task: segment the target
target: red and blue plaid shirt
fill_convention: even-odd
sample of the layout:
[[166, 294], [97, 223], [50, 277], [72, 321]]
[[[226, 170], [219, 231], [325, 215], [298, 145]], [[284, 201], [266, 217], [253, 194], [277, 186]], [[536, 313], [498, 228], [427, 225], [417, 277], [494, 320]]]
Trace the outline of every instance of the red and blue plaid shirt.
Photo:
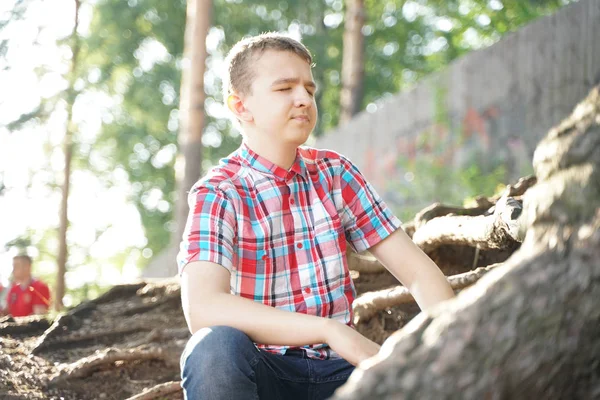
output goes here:
[[[289, 170], [278, 167], [243, 144], [238, 150], [225, 158], [193, 187], [189, 194], [190, 213], [188, 218], [178, 259], [179, 272], [191, 261], [207, 261], [222, 265], [231, 273], [230, 293], [270, 306], [284, 310], [335, 319], [352, 326], [352, 303], [355, 297], [355, 289], [349, 273], [346, 257], [346, 241], [357, 251], [363, 251], [376, 244], [402, 225], [355, 166], [346, 158], [336, 152], [305, 147], [298, 148], [296, 160]], [[325, 359], [338, 356], [324, 343], [302, 347], [310, 358]], [[256, 345], [261, 349], [284, 355], [289, 346]]]

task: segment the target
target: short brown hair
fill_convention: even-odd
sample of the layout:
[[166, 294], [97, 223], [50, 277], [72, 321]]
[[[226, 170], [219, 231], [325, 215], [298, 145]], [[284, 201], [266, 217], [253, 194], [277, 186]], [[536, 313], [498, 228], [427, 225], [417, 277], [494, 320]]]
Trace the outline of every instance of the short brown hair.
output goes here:
[[14, 257], [13, 256], [13, 260], [23, 260], [27, 262], [30, 266], [32, 263], [32, 259], [29, 255], [23, 254], [19, 255], [18, 255]]
[[254, 70], [251, 68], [252, 62], [266, 50], [286, 51], [291, 52], [299, 56], [308, 62], [311, 67], [313, 62], [312, 57], [308, 49], [300, 42], [277, 32], [269, 32], [243, 39], [236, 43], [229, 52], [225, 60], [225, 72], [223, 78], [223, 95], [224, 103], [227, 104], [228, 97], [234, 92], [242, 94], [251, 94], [251, 87], [254, 76]]

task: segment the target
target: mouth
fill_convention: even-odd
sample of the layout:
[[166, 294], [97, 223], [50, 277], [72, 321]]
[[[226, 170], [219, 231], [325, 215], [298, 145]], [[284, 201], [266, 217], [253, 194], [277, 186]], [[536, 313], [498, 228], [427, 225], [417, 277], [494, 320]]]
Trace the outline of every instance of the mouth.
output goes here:
[[309, 122], [309, 120], [308, 116], [300, 115], [302, 116], [297, 116], [291, 119], [301, 122]]

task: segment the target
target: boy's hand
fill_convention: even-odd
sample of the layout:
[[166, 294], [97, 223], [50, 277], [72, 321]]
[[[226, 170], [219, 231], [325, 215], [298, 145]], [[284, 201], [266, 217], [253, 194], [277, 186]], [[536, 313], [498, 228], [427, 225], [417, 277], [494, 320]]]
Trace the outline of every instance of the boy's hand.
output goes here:
[[364, 360], [373, 356], [379, 352], [380, 346], [362, 335], [352, 328], [344, 324], [334, 320], [330, 320], [325, 332], [326, 338], [326, 342], [333, 350], [350, 363], [356, 366]]

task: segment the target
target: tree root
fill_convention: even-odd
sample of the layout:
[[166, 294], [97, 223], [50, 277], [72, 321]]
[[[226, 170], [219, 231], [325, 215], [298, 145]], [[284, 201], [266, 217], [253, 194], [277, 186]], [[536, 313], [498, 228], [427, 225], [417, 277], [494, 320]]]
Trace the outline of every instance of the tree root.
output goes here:
[[347, 251], [348, 266], [350, 270], [357, 271], [362, 274], [367, 274], [372, 273], [372, 274], [384, 272], [386, 269], [374, 256], [370, 255], [359, 254], [352, 251]]
[[130, 316], [147, 312], [153, 309], [168, 303], [180, 301], [180, 293], [174, 293], [165, 296], [159, 300], [155, 301], [148, 302], [125, 309], [120, 315], [125, 316]]
[[415, 217], [415, 225], [417, 229], [419, 229], [432, 219], [442, 217], [451, 214], [455, 216], [478, 216], [484, 214], [494, 204], [490, 203], [486, 203], [482, 208], [481, 206], [469, 208], [449, 206], [439, 203], [435, 203], [420, 211]]
[[477, 204], [473, 207], [458, 207], [450, 206], [439, 203], [435, 203], [425, 208], [415, 215], [414, 222], [414, 227], [418, 229], [434, 218], [450, 215], [457, 216], [476, 216], [483, 215], [503, 197], [520, 197], [531, 187], [536, 184], [537, 180], [535, 176], [521, 177], [515, 185], [508, 184], [502, 195], [488, 198], [484, 197], [477, 197], [475, 200]]
[[50, 380], [49, 385], [52, 386], [58, 385], [72, 379], [76, 379], [91, 376], [94, 372], [103, 367], [108, 367], [117, 362], [128, 362], [150, 360], [161, 360], [167, 363], [171, 362], [170, 358], [166, 356], [164, 349], [160, 347], [145, 347], [141, 346], [139, 347], [125, 350], [113, 348], [109, 348], [103, 351], [88, 357], [83, 358], [73, 363], [64, 365], [60, 368], [59, 374]]
[[30, 354], [37, 355], [46, 348], [47, 344], [51, 342], [56, 338], [62, 335], [63, 332], [69, 330], [69, 328], [73, 328], [73, 326], [76, 322], [74, 316], [67, 314], [62, 314], [57, 317], [52, 325], [39, 337], [34, 346], [30, 352]]
[[520, 178], [516, 184], [512, 185], [507, 185], [508, 195], [510, 197], [515, 197], [524, 195], [526, 191], [537, 183], [537, 179], [536, 176], [531, 175], [529, 176]]
[[126, 327], [101, 331], [95, 331], [87, 333], [62, 337], [59, 339], [53, 340], [45, 338], [45, 340], [39, 341], [36, 346], [32, 351], [32, 353], [36, 354], [43, 350], [46, 351], [50, 349], [53, 349], [69, 347], [74, 344], [80, 344], [87, 341], [102, 341], [117, 336], [130, 334], [148, 330], [148, 328], [141, 326]]
[[160, 398], [164, 396], [179, 392], [181, 391], [181, 381], [172, 381], [157, 385], [125, 400], [152, 400]]
[[130, 347], [136, 347], [154, 342], [159, 341], [166, 339], [170, 340], [177, 339], [188, 339], [190, 336], [190, 331], [186, 328], [174, 328], [172, 329], [154, 329], [150, 332], [143, 338], [135, 342], [128, 343]]
[[21, 321], [16, 321], [12, 318], [6, 318], [4, 323], [0, 323], [0, 336], [14, 335], [19, 334], [26, 334], [34, 332], [46, 330], [50, 326], [50, 322], [44, 317], [37, 316], [34, 318], [30, 317], [25, 320]]
[[[357, 324], [366, 322], [376, 315], [380, 311], [388, 308], [415, 301], [412, 295], [406, 287], [402, 286], [398, 286], [388, 289], [367, 293], [356, 299], [353, 305], [354, 313], [354, 323]], [[459, 290], [471, 285], [479, 280], [486, 273], [503, 264], [495, 264], [483, 267], [465, 273], [452, 276], [447, 278], [448, 281], [453, 290]]]
[[110, 302], [116, 299], [130, 297], [136, 294], [137, 291], [148, 284], [145, 282], [138, 282], [140, 283], [118, 285], [113, 287], [102, 295], [95, 299], [90, 301], [96, 304], [101, 304]]
[[487, 216], [448, 216], [435, 218], [417, 230], [412, 239], [423, 251], [427, 253], [442, 245], [469, 245], [484, 250], [509, 247], [522, 241], [524, 233], [519, 219], [522, 209], [522, 203], [511, 197], [503, 196], [496, 204], [494, 214]]
[[402, 228], [409, 237], [412, 238], [413, 235], [416, 230], [416, 225], [414, 220], [402, 224]]

